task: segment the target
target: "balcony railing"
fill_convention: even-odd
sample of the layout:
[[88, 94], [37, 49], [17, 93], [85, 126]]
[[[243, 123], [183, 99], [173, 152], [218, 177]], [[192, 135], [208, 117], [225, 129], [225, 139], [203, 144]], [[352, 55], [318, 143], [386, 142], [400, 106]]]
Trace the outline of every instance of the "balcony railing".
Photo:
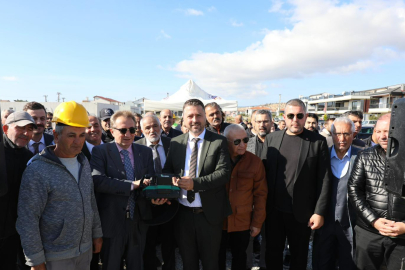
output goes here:
[[392, 106], [392, 104], [388, 104], [385, 103], [381, 104], [370, 104], [370, 108], [369, 106], [370, 109], [385, 108], [391, 108]]

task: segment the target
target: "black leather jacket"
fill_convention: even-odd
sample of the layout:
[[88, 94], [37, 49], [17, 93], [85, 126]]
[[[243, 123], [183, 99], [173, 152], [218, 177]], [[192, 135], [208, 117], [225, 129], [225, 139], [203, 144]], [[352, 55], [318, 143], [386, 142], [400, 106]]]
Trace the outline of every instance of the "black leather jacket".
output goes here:
[[[387, 192], [385, 188], [384, 175], [386, 158], [386, 154], [379, 144], [375, 146], [368, 148], [359, 153], [355, 161], [350, 178], [348, 182], [348, 193], [350, 201], [356, 210], [358, 216], [357, 225], [364, 229], [377, 233], [379, 232], [370, 224], [375, 220], [381, 217], [391, 220], [405, 222], [405, 198]], [[405, 234], [398, 237], [405, 239]]]

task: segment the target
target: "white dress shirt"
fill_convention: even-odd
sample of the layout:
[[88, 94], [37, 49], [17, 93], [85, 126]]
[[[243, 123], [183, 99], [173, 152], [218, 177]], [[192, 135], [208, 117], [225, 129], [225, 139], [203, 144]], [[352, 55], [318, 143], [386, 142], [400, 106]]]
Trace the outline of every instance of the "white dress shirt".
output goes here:
[[[166, 156], [162, 142], [162, 141], [163, 140], [159, 139], [157, 150], [159, 154], [159, 156], [161, 163], [161, 167], [163, 168], [166, 161]], [[146, 138], [145, 137], [148, 148], [149, 147], [153, 144]]]
[[[182, 176], [189, 176], [190, 164], [192, 151], [194, 148], [194, 141], [193, 143], [191, 139], [198, 138], [193, 136], [193, 134], [189, 132], [189, 136], [187, 144], [186, 153], [184, 175]], [[187, 199], [187, 190], [185, 190], [181, 189], [181, 195], [179, 199], [179, 202], [184, 205], [190, 207], [202, 207], [201, 199], [199, 193], [195, 193], [195, 200], [190, 204]], [[196, 169], [196, 177], [198, 177], [199, 166], [202, 147], [204, 142], [204, 137], [206, 132], [205, 128], [204, 131], [197, 137], [201, 139], [197, 142], [198, 148], [197, 162]]]
[[[93, 149], [95, 145], [92, 144], [86, 141], [85, 142], [87, 147], [91, 155], [92, 153], [92, 149]], [[100, 145], [103, 144], [104, 144], [102, 140], [101, 141]]]
[[351, 145], [348, 150], [344, 156], [343, 159], [339, 159], [337, 155], [334, 147], [332, 147], [331, 156], [331, 167], [333, 175], [339, 179], [344, 176], [345, 176], [349, 168], [351, 153]]

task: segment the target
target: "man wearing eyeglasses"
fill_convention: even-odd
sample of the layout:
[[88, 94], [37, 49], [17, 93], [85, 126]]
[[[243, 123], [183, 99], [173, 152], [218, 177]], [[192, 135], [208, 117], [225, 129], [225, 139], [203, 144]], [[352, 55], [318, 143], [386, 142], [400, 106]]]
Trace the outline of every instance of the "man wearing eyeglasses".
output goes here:
[[122, 258], [126, 259], [126, 270], [138, 270], [143, 269], [143, 255], [147, 226], [143, 220], [151, 218], [150, 202], [146, 201], [141, 195], [139, 187], [141, 178], [147, 174], [154, 174], [154, 167], [152, 151], [149, 147], [133, 143], [135, 136], [135, 118], [130, 111], [118, 111], [111, 116], [111, 131], [114, 141], [93, 148], [91, 162], [92, 172], [104, 237], [104, 243], [101, 254], [103, 269], [110, 270], [120, 269]]
[[232, 254], [232, 269], [239, 270], [237, 269], [245, 270], [247, 258], [246, 250], [248, 246], [250, 237], [255, 237], [260, 233], [266, 214], [265, 210], [267, 195], [267, 187], [264, 167], [259, 157], [251, 153], [246, 151], [248, 139], [246, 132], [242, 126], [237, 124], [231, 124], [225, 130], [223, 135], [227, 138], [231, 161], [231, 169], [232, 167], [231, 179], [226, 186], [228, 196], [232, 210], [232, 214], [225, 219], [222, 234], [221, 247], [219, 257], [219, 270], [226, 270], [226, 251], [228, 240], [230, 245]]
[[266, 265], [275, 267], [272, 269], [283, 269], [283, 255], [284, 245], [287, 237], [289, 244], [291, 256], [290, 270], [306, 269], [309, 241], [311, 231], [322, 227], [328, 208], [328, 202], [330, 195], [330, 181], [329, 176], [330, 160], [328, 154], [328, 150], [325, 138], [304, 128], [306, 117], [306, 106], [300, 99], [293, 99], [286, 103], [284, 118], [287, 126], [286, 130], [267, 134], [265, 142], [265, 151], [261, 154], [265, 165], [268, 187], [266, 230], [267, 245], [266, 252]]
[[358, 152], [362, 149], [352, 146], [353, 136], [355, 129], [354, 123], [347, 117], [336, 118], [330, 128], [334, 145], [329, 149], [332, 175], [331, 174], [332, 194], [329, 210], [325, 218], [324, 226], [315, 232], [312, 264], [314, 270], [325, 270], [334, 269], [337, 261], [339, 265], [339, 269], [352, 270], [357, 269], [353, 259], [353, 230], [355, 223], [355, 213], [347, 199], [347, 185], [351, 172], [351, 168], [350, 164], [353, 163]]
[[357, 147], [361, 148], [365, 148], [366, 146], [365, 142], [356, 137], [359, 132], [360, 132], [362, 127], [363, 113], [362, 111], [348, 111], [341, 115], [344, 117], [348, 117], [351, 121], [352, 120], [355, 126], [354, 138], [352, 144]]

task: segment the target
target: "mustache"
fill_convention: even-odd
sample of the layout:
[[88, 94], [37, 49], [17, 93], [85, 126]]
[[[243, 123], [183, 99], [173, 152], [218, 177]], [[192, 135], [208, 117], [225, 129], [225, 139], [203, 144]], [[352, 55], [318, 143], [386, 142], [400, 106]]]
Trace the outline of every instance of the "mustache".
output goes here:
[[41, 124], [37, 124], [37, 127], [45, 127], [45, 125]]
[[218, 118], [214, 118], [213, 121], [220, 121], [222, 120]]

